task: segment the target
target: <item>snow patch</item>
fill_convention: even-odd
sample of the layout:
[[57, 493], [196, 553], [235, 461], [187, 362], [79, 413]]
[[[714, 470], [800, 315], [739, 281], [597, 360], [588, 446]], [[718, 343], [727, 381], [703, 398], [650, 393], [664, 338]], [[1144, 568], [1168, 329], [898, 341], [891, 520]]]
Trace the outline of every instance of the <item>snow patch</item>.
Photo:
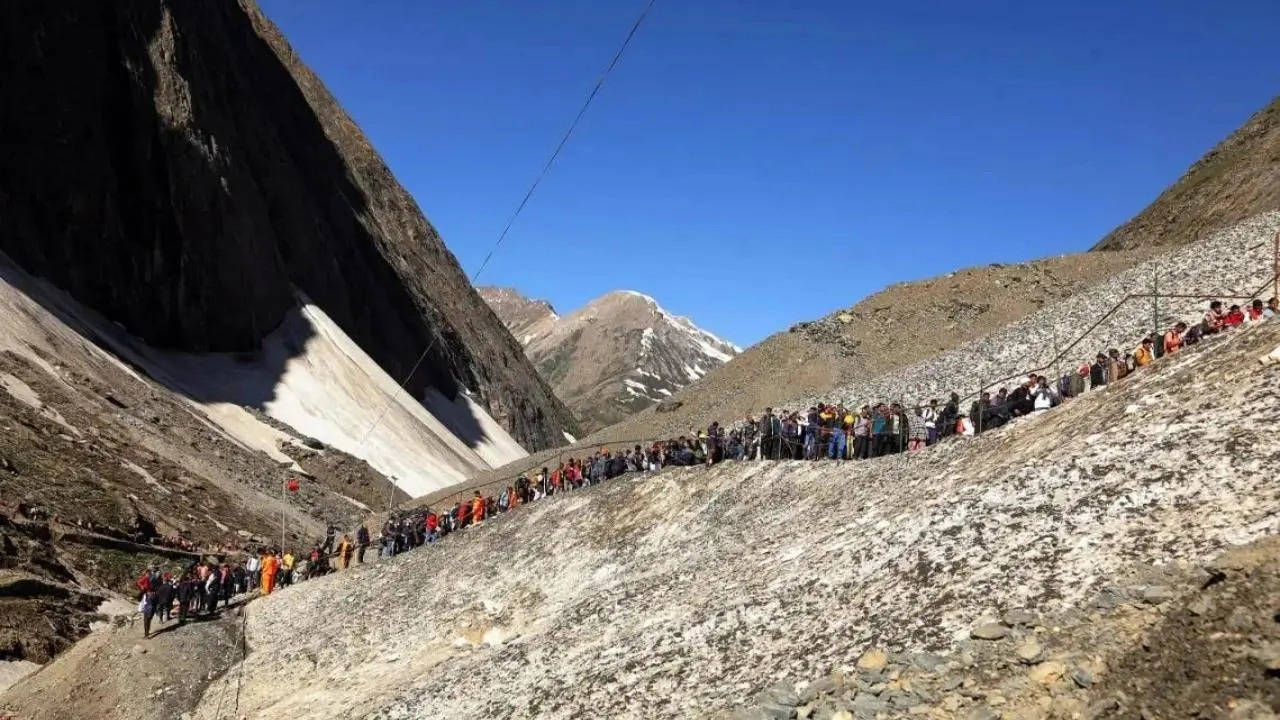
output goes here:
[[46, 418], [51, 420], [79, 437], [82, 433], [76, 428], [68, 423], [62, 415], [55, 409], [44, 404], [34, 390], [19, 378], [7, 373], [0, 373], [0, 386], [16, 399], [32, 408]]
[[577, 438], [569, 432], [562, 430], [562, 434], [566, 440], [568, 442], [572, 444], [577, 442]]

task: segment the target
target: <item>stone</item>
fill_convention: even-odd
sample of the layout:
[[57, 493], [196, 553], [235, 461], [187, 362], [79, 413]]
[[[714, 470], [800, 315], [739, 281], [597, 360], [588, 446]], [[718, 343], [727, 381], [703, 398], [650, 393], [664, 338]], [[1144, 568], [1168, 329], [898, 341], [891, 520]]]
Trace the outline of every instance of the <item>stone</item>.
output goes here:
[[972, 638], [984, 640], [999, 640], [1005, 638], [1009, 633], [1009, 628], [1002, 624], [997, 622], [987, 622], [974, 627], [969, 633]]
[[1269, 671], [1280, 671], [1280, 643], [1275, 642], [1263, 643], [1259, 648], [1250, 653], [1258, 662], [1265, 669]]
[[1014, 609], [1005, 613], [1002, 617], [1002, 622], [1010, 627], [1035, 625], [1039, 619], [1037, 615], [1025, 609]]
[[876, 714], [887, 709], [887, 704], [869, 693], [859, 693], [855, 698], [851, 706], [854, 715], [860, 718], [874, 718]]
[[1142, 589], [1140, 596], [1143, 601], [1149, 604], [1160, 604], [1176, 598], [1176, 593], [1173, 588], [1163, 585], [1152, 585]]
[[807, 704], [796, 708], [796, 716], [797, 720], [807, 720], [812, 714], [814, 709], [812, 705], [808, 705]]
[[1074, 668], [1071, 673], [1071, 679], [1076, 685], [1082, 688], [1088, 688], [1092, 686], [1094, 682], [1094, 678], [1092, 674], [1083, 668]]
[[1211, 604], [1208, 598], [1201, 596], [1191, 601], [1187, 606], [1187, 611], [1196, 616], [1202, 616], [1208, 613], [1211, 608]]
[[1095, 720], [1106, 716], [1119, 709], [1120, 705], [1119, 701], [1114, 698], [1104, 698], [1093, 703], [1088, 706], [1084, 714], [1085, 720]]
[[947, 659], [939, 655], [931, 653], [920, 653], [912, 656], [911, 663], [916, 667], [927, 672], [934, 672], [941, 666], [947, 663]]
[[999, 712], [985, 704], [980, 704], [972, 708], [965, 716], [967, 720], [998, 720], [1002, 716]]
[[830, 694], [836, 690], [836, 683], [830, 679], [824, 678], [810, 683], [799, 694], [800, 703], [808, 703], [820, 696]]
[[860, 671], [878, 671], [884, 668], [888, 660], [887, 654], [883, 650], [877, 649], [873, 649], [862, 654], [857, 661], [856, 666]]
[[776, 704], [777, 703], [764, 703], [758, 708], [768, 720], [793, 720], [797, 714], [797, 710], [796, 706]]
[[840, 710], [832, 714], [831, 720], [854, 720], [854, 716], [850, 711], [846, 710]]
[[1032, 681], [1042, 685], [1050, 685], [1063, 677], [1067, 670], [1066, 666], [1062, 662], [1052, 660], [1039, 663], [1029, 671], [1028, 676]]
[[1113, 609], [1122, 603], [1125, 598], [1123, 591], [1117, 588], [1104, 588], [1093, 601], [1092, 606], [1098, 609]]
[[793, 708], [801, 704], [801, 700], [790, 683], [782, 682], [774, 685], [759, 693], [756, 699], [761, 705], [774, 705]]
[[1015, 653], [1020, 663], [1029, 665], [1034, 664], [1042, 657], [1044, 650], [1038, 641], [1033, 637], [1029, 637], [1020, 644]]

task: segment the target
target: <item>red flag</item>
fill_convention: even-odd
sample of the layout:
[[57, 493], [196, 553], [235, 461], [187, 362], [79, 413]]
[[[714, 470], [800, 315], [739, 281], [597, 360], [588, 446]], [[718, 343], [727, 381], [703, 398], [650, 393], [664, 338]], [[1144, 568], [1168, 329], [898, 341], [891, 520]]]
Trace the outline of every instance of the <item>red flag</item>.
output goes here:
[[297, 492], [300, 487], [299, 481], [295, 478], [290, 478], [287, 483], [287, 489], [291, 492]]

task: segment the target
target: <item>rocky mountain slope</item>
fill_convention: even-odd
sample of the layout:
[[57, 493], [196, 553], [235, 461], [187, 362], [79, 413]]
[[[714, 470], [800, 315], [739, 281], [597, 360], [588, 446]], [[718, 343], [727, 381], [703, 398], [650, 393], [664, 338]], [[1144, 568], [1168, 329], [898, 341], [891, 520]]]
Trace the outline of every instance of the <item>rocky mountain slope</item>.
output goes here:
[[[87, 630], [102, 602], [131, 592], [131, 579], [150, 562], [178, 570], [200, 556], [279, 544], [304, 553], [331, 521], [350, 527], [353, 518], [524, 456], [526, 449], [560, 445], [578, 426], [472, 287], [434, 230], [345, 113], [250, 0], [182, 3], [159, 0], [57, 4], [20, 1], [0, 7], [0, 54], [9, 70], [0, 92], [0, 210], [6, 219], [0, 237], [0, 661], [45, 662]], [[302, 477], [301, 491], [280, 496], [288, 477]], [[432, 347], [404, 389], [398, 385], [428, 346]], [[196, 553], [150, 543], [162, 535]]]
[[[155, 378], [173, 370], [165, 355], [144, 356], [133, 350], [147, 350], [114, 325], [61, 292], [11, 266], [0, 253], [0, 661], [47, 662], [99, 620], [98, 607], [111, 597], [132, 596], [132, 580], [150, 563], [177, 570], [200, 557], [195, 553], [149, 544], [148, 537], [173, 535], [207, 552], [280, 543], [302, 550], [322, 536], [327, 521], [350, 527], [355, 518], [406, 495], [365, 462], [282, 425], [266, 423], [241, 406], [180, 396]], [[288, 477], [302, 478], [300, 490], [281, 501], [282, 484]]]
[[[925, 451], [850, 464], [744, 463], [633, 476], [534, 504], [420, 551], [317, 581], [254, 604], [247, 621], [247, 659], [210, 686], [194, 717], [213, 718], [219, 695], [239, 684], [240, 711], [259, 718], [312, 716], [317, 708], [348, 717], [704, 717], [752, 702], [780, 680], [813, 680], [838, 674], [844, 685], [830, 702], [851, 702], [858, 717], [904, 715], [911, 706], [932, 717], [1067, 717], [1103, 701], [1092, 717], [1129, 717], [1154, 697], [1138, 693], [1173, 681], [1215, 690], [1198, 699], [1210, 716], [1224, 716], [1243, 703], [1275, 708], [1278, 698], [1263, 660], [1271, 634], [1203, 645], [1205, 663], [1177, 659], [1199, 623], [1238, 616], [1238, 632], [1266, 632], [1275, 610], [1262, 587], [1276, 563], [1237, 566], [1199, 607], [1206, 620], [1190, 618], [1195, 566], [1208, 566], [1223, 550], [1280, 532], [1280, 501], [1268, 465], [1280, 442], [1268, 429], [1276, 419], [1280, 370], [1256, 361], [1280, 345], [1280, 325], [1272, 323], [1198, 346], [1051, 412]], [[1222, 675], [1215, 657], [1255, 674], [1246, 682]], [[916, 680], [915, 659], [947, 677]], [[1023, 660], [1019, 642], [1037, 636], [1043, 647]], [[361, 608], [333, 623], [333, 607]], [[873, 647], [887, 651], [884, 659], [859, 660]]]
[[1261, 212], [1280, 210], [1280, 97], [1277, 97], [1198, 161], [1175, 183], [1163, 192], [1153, 203], [1132, 219], [1109, 234], [1094, 246], [1094, 250], [1119, 250], [1151, 245], [1174, 246], [1201, 240], [1215, 231], [1234, 224]]
[[688, 318], [670, 314], [651, 297], [632, 291], [614, 291], [596, 299], [563, 318], [555, 314], [548, 303], [530, 300], [510, 288], [480, 288], [480, 293], [525, 348], [525, 352], [562, 400], [577, 414], [588, 431], [607, 426], [667, 398], [733, 358], [741, 349], [694, 325]]
[[251, 0], [186, 3], [151, 0], [61, 5], [19, 0], [0, 9], [0, 46], [10, 72], [0, 92], [0, 134], [7, 138], [0, 176], [0, 211], [7, 219], [0, 248], [26, 271], [47, 279], [152, 346], [192, 352], [256, 350], [307, 298], [394, 379], [408, 376], [423, 348], [432, 347], [406, 387], [419, 400], [433, 390], [453, 402], [463, 392], [529, 450], [560, 444], [577, 427], [495, 317], [487, 309], [434, 229], [346, 113]]

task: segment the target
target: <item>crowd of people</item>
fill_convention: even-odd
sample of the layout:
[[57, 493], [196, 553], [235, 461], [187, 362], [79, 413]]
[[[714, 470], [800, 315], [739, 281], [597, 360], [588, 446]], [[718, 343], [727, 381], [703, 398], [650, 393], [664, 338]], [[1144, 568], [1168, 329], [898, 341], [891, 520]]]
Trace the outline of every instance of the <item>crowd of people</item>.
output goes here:
[[1258, 299], [1245, 308], [1213, 301], [1201, 321], [1190, 326], [1180, 321], [1164, 332], [1145, 336], [1127, 353], [1114, 347], [1097, 353], [1094, 359], [1055, 379], [1035, 373], [1011, 388], [983, 392], [963, 411], [958, 393], [912, 408], [898, 402], [866, 403], [857, 408], [839, 403], [817, 403], [805, 411], [767, 408], [758, 419], [749, 415], [730, 427], [714, 421], [704, 431], [615, 451], [608, 447], [512, 478], [505, 487], [485, 495], [478, 490], [442, 508], [422, 507], [390, 517], [374, 539], [365, 525], [340, 537], [332, 524], [304, 560], [276, 549], [253, 554], [241, 563], [194, 563], [177, 577], [151, 568], [138, 580], [145, 635], [149, 635], [152, 617], [159, 614], [161, 623], [215, 612], [220, 600], [226, 605], [235, 594], [256, 589], [267, 595], [279, 587], [365, 562], [367, 550], [376, 545], [378, 558], [396, 556], [544, 498], [594, 485], [631, 473], [654, 472], [670, 466], [711, 465], [726, 461], [775, 460], [856, 460], [918, 450], [953, 436], [972, 436], [1006, 424], [1019, 417], [1046, 411], [1088, 391], [1114, 383], [1149, 366], [1160, 357], [1176, 353], [1211, 336], [1268, 320], [1280, 312], [1280, 303], [1273, 297], [1265, 305]]

